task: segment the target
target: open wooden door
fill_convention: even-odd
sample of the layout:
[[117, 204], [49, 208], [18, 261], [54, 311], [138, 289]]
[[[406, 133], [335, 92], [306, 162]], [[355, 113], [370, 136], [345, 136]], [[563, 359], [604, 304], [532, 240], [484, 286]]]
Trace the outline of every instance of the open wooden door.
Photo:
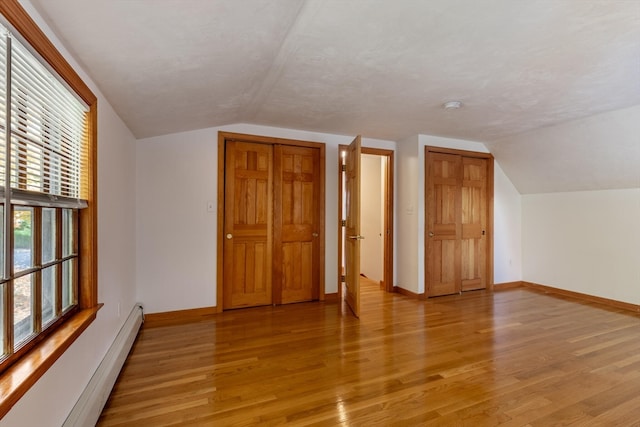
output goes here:
[[360, 314], [360, 288], [359, 284], [360, 270], [360, 240], [364, 238], [360, 234], [360, 170], [361, 148], [361, 137], [357, 136], [348, 148], [345, 160], [346, 164], [345, 179], [346, 212], [345, 241], [345, 291], [344, 296], [346, 302], [357, 318]]

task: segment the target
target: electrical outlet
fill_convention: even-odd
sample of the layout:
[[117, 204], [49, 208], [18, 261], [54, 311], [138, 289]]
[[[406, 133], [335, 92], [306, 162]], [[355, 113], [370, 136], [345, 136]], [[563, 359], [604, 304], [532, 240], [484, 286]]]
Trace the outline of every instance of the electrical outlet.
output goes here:
[[209, 213], [213, 213], [214, 211], [214, 201], [210, 201], [212, 200], [208, 201], [207, 202], [207, 212]]

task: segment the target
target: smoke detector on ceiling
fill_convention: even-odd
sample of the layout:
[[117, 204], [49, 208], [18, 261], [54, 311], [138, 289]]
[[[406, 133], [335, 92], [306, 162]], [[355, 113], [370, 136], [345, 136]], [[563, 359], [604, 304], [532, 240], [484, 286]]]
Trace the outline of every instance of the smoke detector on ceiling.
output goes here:
[[460, 101], [448, 101], [443, 104], [443, 108], [447, 110], [451, 110], [460, 109], [462, 106], [462, 102]]

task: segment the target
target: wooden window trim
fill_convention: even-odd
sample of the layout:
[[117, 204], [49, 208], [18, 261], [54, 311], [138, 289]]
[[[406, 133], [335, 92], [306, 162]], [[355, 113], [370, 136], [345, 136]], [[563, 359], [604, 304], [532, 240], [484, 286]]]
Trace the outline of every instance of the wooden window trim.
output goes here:
[[98, 304], [97, 271], [97, 98], [89, 88], [22, 7], [17, 0], [2, 0], [0, 4], [0, 13], [66, 82], [89, 107], [88, 119], [89, 123], [87, 151], [84, 167], [86, 173], [83, 178], [85, 191], [83, 198], [87, 200], [89, 206], [79, 212], [79, 286], [78, 311], [54, 331], [36, 344], [28, 353], [2, 373], [0, 377], [0, 419], [4, 416], [11, 408], [38, 380], [87, 328], [95, 319], [102, 304]]
[[4, 416], [13, 406], [39, 379], [71, 345], [94, 320], [101, 304], [91, 309], [81, 310], [43, 340], [36, 345], [24, 356], [5, 371], [0, 378], [0, 419]]

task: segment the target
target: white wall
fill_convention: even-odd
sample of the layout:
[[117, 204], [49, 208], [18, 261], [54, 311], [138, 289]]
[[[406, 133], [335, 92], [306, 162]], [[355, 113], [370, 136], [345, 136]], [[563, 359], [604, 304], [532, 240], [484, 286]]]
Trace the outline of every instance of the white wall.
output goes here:
[[640, 188], [633, 189], [522, 195], [523, 258], [523, 280], [568, 290], [640, 305]]
[[[108, 349], [135, 303], [135, 216], [134, 171], [135, 139], [92, 82], [54, 36], [28, 1], [20, 2], [98, 97], [98, 255], [99, 301], [104, 304], [96, 319], [85, 332], [60, 358], [23, 397], [0, 422], [2, 427], [57, 427], [62, 424]], [[121, 313], [118, 317], [118, 303], [121, 307]]]
[[498, 284], [522, 280], [522, 226], [521, 222], [522, 212], [522, 198], [496, 160], [494, 164], [494, 283]]
[[360, 272], [370, 279], [378, 282], [383, 279], [383, 260], [384, 256], [383, 247], [383, 197], [381, 186], [383, 180], [382, 157], [375, 155], [363, 154], [361, 158], [361, 233], [365, 238], [361, 245], [361, 251]]
[[419, 292], [419, 280], [418, 275], [419, 267], [424, 261], [424, 257], [419, 258], [418, 229], [418, 212], [421, 208], [419, 202], [420, 176], [419, 153], [419, 139], [417, 135], [397, 143], [396, 155], [396, 211], [395, 220], [396, 224], [395, 243], [396, 254], [395, 267], [397, 278], [395, 285], [413, 292]]
[[[354, 137], [244, 124], [236, 124], [139, 140], [136, 145], [137, 173], [136, 193], [137, 197], [137, 296], [144, 304], [148, 312], [161, 312], [194, 308], [216, 306], [216, 213], [206, 213], [207, 200], [213, 201], [217, 212], [217, 151], [218, 131], [225, 131], [326, 143], [325, 222], [325, 293], [337, 293], [338, 173], [338, 145], [352, 142]], [[395, 150], [395, 142], [363, 138], [363, 146]]]
[[[136, 145], [136, 174], [137, 216], [136, 220], [137, 270], [137, 297], [144, 305], [148, 312], [159, 312], [198, 307], [212, 306], [215, 299], [216, 256], [217, 162], [217, 133], [210, 130], [200, 130], [139, 141]], [[216, 209], [212, 212], [207, 211], [207, 201], [213, 201]]]

